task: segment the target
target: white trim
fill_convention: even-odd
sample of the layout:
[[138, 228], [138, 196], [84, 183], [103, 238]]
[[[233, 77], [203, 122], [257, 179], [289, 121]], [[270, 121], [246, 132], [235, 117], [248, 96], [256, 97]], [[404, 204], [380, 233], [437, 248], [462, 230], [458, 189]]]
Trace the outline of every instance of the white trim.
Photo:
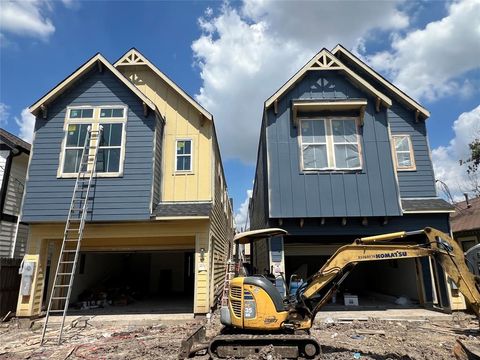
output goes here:
[[108, 62], [102, 55], [98, 53], [85, 63], [72, 74], [51, 90], [39, 100], [29, 107], [29, 111], [35, 116], [42, 106], [52, 101], [64, 91], [67, 89], [71, 82], [84, 74], [96, 65], [97, 61], [103, 64], [109, 70], [135, 94], [149, 107], [156, 112], [156, 108], [153, 102], [147, 97], [134, 85], [120, 73], [121, 72]]
[[434, 213], [453, 213], [456, 211], [454, 210], [421, 210], [413, 211], [403, 210], [403, 213], [406, 214], [411, 214]]
[[[123, 175], [126, 150], [126, 130], [128, 115], [128, 107], [125, 105], [101, 105], [97, 106], [68, 106], [66, 109], [66, 117], [64, 121], [64, 134], [59, 155], [59, 166], [57, 172], [57, 178], [77, 178], [77, 173], [66, 173], [62, 170], [64, 169], [65, 151], [67, 150], [66, 143], [69, 125], [91, 125], [93, 130], [97, 130], [99, 126], [111, 124], [122, 124], [122, 136], [120, 148], [119, 168], [119, 172], [95, 172], [94, 177], [101, 178], [118, 177], [122, 177]], [[123, 118], [100, 118], [100, 112], [102, 108], [124, 108]], [[93, 108], [93, 118], [70, 118], [70, 110], [75, 109], [84, 109], [87, 108]], [[83, 146], [79, 147], [70, 147], [70, 149], [75, 149], [79, 150], [83, 149]], [[114, 146], [106, 148], [119, 148], [119, 146]]]
[[[307, 173], [310, 172], [333, 171], [358, 171], [363, 169], [363, 165], [361, 139], [359, 131], [358, 117], [346, 117], [342, 116], [338, 117], [332, 116], [326, 116], [324, 117], [302, 117], [298, 118], [299, 123], [298, 130], [298, 135], [300, 158], [300, 171]], [[344, 168], [336, 167], [335, 152], [332, 125], [332, 120], [352, 120], [355, 122], [356, 136], [360, 166], [353, 168]], [[320, 120], [324, 121], [325, 131], [325, 142], [327, 153], [327, 159], [328, 167], [324, 168], [305, 168], [303, 160], [303, 139], [301, 123], [305, 121]], [[316, 144], [323, 145], [323, 143], [306, 143], [314, 145]]]
[[[269, 107], [301, 78], [307, 71], [312, 70], [320, 71], [325, 70], [339, 70], [343, 71], [355, 82], [378, 98], [382, 100], [382, 102], [386, 107], [390, 107], [393, 104], [390, 98], [378, 90], [365, 80], [346, 66], [326, 49], [323, 49], [318, 53], [292, 77], [278, 90], [269, 98], [265, 102], [265, 108]], [[329, 66], [329, 65], [318, 67], [318, 60], [322, 58], [328, 58], [333, 66]]]
[[126, 53], [117, 61], [112, 65], [116, 68], [123, 66], [132, 66], [130, 65], [138, 66], [139, 64], [131, 63], [126, 63], [123, 61], [133, 54], [144, 64], [140, 64], [140, 65], [146, 65], [164, 81], [171, 87], [176, 91], [188, 102], [193, 106], [204, 116], [209, 120], [213, 121], [213, 116], [200, 105], [182, 89], [177, 85], [144, 56], [139, 51], [135, 49], [131, 49]]
[[349, 51], [342, 46], [338, 44], [331, 52], [335, 55], [339, 52], [343, 54], [373, 77], [398, 96], [406, 103], [412, 107], [416, 110], [420, 111], [426, 118], [430, 117], [430, 112], [406, 94], [404, 93], [391, 83], [378, 74], [378, 73], [364, 63]]
[[[176, 138], [175, 141], [175, 145], [174, 152], [175, 156], [174, 167], [174, 173], [177, 174], [194, 174], [194, 156], [193, 145], [194, 143], [193, 138]], [[190, 141], [190, 169], [188, 170], [178, 170], [177, 167], [177, 157], [180, 156], [186, 156], [189, 154], [177, 154], [177, 145], [179, 141]]]

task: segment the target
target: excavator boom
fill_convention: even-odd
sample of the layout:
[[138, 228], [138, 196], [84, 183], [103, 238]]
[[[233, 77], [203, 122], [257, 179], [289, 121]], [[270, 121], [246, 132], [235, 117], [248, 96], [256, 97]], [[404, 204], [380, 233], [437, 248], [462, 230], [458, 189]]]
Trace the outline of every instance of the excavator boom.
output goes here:
[[[330, 258], [321, 269], [299, 287], [294, 298], [283, 299], [275, 287], [266, 278], [257, 276], [236, 277], [230, 281], [230, 286], [227, 311], [222, 311], [222, 323], [226, 325], [223, 334], [215, 337], [204, 346], [213, 358], [236, 358], [258, 353], [261, 347], [271, 344], [284, 354], [290, 354], [294, 358], [299, 357], [315, 359], [321, 354], [320, 345], [317, 340], [308, 334], [316, 314], [328, 300], [352, 270], [358, 263], [396, 259], [405, 259], [429, 257], [435, 260], [441, 266], [463, 295], [476, 315], [480, 318], [480, 285], [476, 283], [474, 275], [470, 273], [465, 263], [463, 252], [457, 243], [442, 231], [431, 228], [409, 232], [399, 232], [366, 237], [357, 239], [351, 244], [340, 247]], [[247, 241], [249, 236], [260, 236], [271, 233], [278, 233], [282, 229], [266, 229], [237, 235], [238, 241]], [[190, 341], [182, 348], [183, 354], [191, 354], [190, 348], [199, 349], [194, 340]]]

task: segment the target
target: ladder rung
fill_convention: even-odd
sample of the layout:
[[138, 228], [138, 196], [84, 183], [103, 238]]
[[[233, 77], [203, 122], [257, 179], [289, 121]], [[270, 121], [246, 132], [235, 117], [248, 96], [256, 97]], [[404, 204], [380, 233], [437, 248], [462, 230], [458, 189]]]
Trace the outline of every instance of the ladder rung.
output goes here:
[[52, 300], [65, 300], [68, 298], [66, 297], [51, 297]]
[[66, 288], [64, 287], [69, 287], [69, 285], [56, 285], [53, 287]]
[[57, 276], [64, 276], [71, 275], [74, 273], [58, 273]]
[[65, 310], [52, 309], [48, 312], [51, 313], [63, 313], [64, 311]]
[[66, 239], [64, 241], [73, 242], [77, 242], [80, 240], [76, 239]]
[[59, 263], [65, 264], [70, 263], [74, 263], [74, 261], [60, 261]]

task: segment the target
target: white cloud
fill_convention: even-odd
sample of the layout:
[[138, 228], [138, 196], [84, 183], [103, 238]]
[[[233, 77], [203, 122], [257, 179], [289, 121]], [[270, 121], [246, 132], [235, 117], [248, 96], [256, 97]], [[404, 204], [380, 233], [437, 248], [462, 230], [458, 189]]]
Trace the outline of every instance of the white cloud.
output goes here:
[[362, 37], [370, 36], [373, 29], [399, 29], [408, 25], [408, 16], [396, 9], [397, 2], [390, 1], [380, 2], [323, 2], [305, 1], [299, 6], [298, 2], [264, 0], [260, 1], [245, 0], [239, 10], [225, 3], [216, 17], [209, 9], [199, 21], [203, 35], [191, 44], [195, 58], [200, 67], [203, 84], [195, 98], [214, 114], [222, 152], [226, 158], [240, 158], [243, 162], [251, 163], [255, 162], [263, 106], [263, 102], [271, 95], [317, 52], [324, 47], [332, 47], [339, 42], [348, 47], [353, 47], [360, 43]]
[[472, 83], [458, 80], [461, 75], [469, 71], [480, 67], [480, 0], [453, 1], [448, 7], [448, 15], [441, 19], [427, 24], [425, 28], [410, 32], [404, 37], [398, 35], [393, 37], [392, 50], [380, 52], [372, 56], [367, 56], [367, 61], [376, 69], [387, 73], [394, 83], [414, 97], [432, 100], [458, 92], [463, 96], [471, 95]]
[[19, 127], [19, 137], [28, 142], [31, 143], [33, 139], [34, 128], [35, 124], [35, 117], [29, 112], [28, 108], [24, 108], [21, 113], [20, 118], [16, 117], [15, 118], [16, 123]]
[[465, 160], [470, 156], [468, 144], [476, 138], [480, 138], [480, 105], [470, 111], [462, 113], [453, 124], [454, 136], [447, 146], [441, 146], [432, 150], [432, 159], [436, 178], [446, 183], [455, 200], [461, 200], [463, 192], [467, 192], [471, 191], [471, 185], [467, 174], [465, 165], [460, 165], [460, 160]]
[[9, 106], [3, 103], [0, 103], [0, 126], [6, 125], [8, 120], [9, 114]]
[[248, 213], [249, 202], [252, 195], [252, 190], [247, 190], [246, 195], [246, 197], [244, 201], [240, 206], [240, 207], [235, 215], [235, 222], [236, 226], [239, 231], [248, 229], [250, 224]]

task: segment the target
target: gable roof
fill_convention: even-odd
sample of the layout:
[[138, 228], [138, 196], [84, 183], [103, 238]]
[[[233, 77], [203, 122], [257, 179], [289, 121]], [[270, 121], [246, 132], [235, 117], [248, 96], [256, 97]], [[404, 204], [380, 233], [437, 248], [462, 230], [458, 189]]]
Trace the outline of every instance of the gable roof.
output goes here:
[[104, 66], [109, 70], [123, 83], [149, 107], [156, 112], [156, 108], [153, 102], [149, 99], [134, 85], [99, 53], [97, 53], [69, 76], [63, 80], [39, 100], [29, 107], [29, 111], [36, 116], [42, 106], [46, 106], [54, 100], [65, 91], [80, 77], [86, 73], [95, 66]]
[[343, 71], [347, 77], [349, 77], [352, 81], [365, 90], [381, 100], [381, 101], [385, 106], [389, 107], [393, 104], [390, 98], [378, 90], [356, 73], [346, 66], [325, 48], [319, 52], [305, 65], [265, 102], [265, 109], [272, 105], [275, 101], [290, 89], [309, 71], [327, 71], [336, 70]]
[[386, 79], [381, 75], [366, 64], [352, 53], [342, 46], [343, 45], [338, 44], [331, 52], [337, 57], [344, 56], [354, 63], [354, 64], [362, 69], [380, 83], [384, 86], [396, 97], [403, 103], [412, 109], [417, 110], [426, 118], [430, 117], [430, 112], [416, 101], [409, 96]]
[[151, 62], [142, 54], [135, 48], [133, 48], [128, 51], [118, 60], [114, 64], [115, 68], [122, 66], [147, 66], [157, 75], [171, 87], [204, 116], [209, 120], [213, 120], [213, 116], [181, 88]]
[[29, 153], [31, 149], [31, 145], [27, 142], [23, 140], [2, 128], [0, 128], [0, 141], [4, 142], [6, 144], [11, 148], [19, 147], [22, 150], [27, 153]]

